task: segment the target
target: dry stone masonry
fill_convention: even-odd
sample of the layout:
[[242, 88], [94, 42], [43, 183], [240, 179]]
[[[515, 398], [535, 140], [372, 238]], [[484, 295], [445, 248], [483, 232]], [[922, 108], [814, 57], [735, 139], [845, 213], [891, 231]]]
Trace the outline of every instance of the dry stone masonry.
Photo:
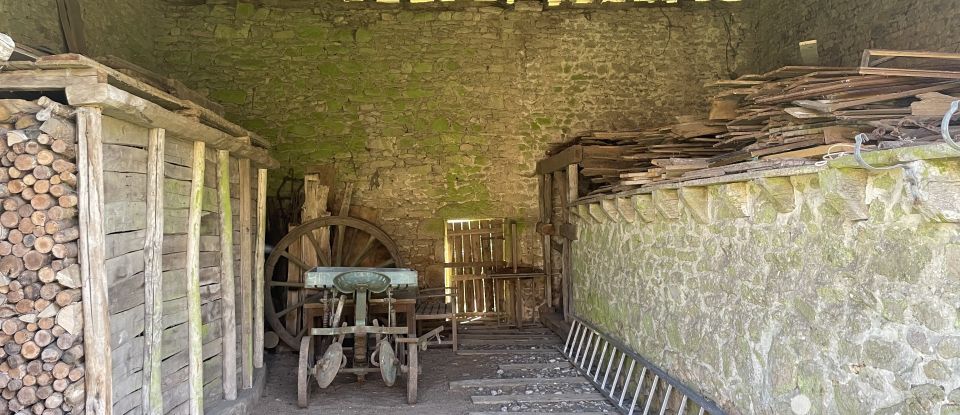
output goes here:
[[578, 206], [580, 238], [574, 246], [574, 289], [576, 314], [600, 326], [734, 413], [834, 413], [838, 414], [955, 413], [960, 409], [960, 332], [957, 312], [960, 264], [960, 191], [960, 167], [955, 153], [944, 145], [877, 152], [868, 156], [871, 163], [882, 164], [904, 161], [904, 168], [872, 173], [858, 168], [849, 156], [827, 165], [723, 180], [710, 179], [636, 195]]
[[318, 9], [259, 7], [253, 5], [169, 7], [166, 14], [175, 28], [159, 39], [159, 51], [165, 69], [192, 86], [207, 88], [212, 98], [226, 105], [229, 117], [275, 141], [274, 155], [299, 173], [304, 166], [336, 162], [339, 182], [356, 182], [355, 203], [380, 210], [379, 224], [399, 243], [404, 255], [417, 268], [443, 260], [443, 219], [505, 217], [524, 219], [524, 259], [533, 261], [539, 246], [532, 230], [537, 214], [536, 180], [527, 176], [549, 142], [559, 140], [564, 134], [591, 128], [630, 128], [659, 122], [659, 114], [697, 112], [705, 108], [703, 82], [726, 76], [738, 62], [728, 44], [736, 44], [741, 36], [737, 8], [638, 8], [627, 10], [557, 10], [522, 12], [474, 3], [419, 9], [399, 6], [318, 2]]

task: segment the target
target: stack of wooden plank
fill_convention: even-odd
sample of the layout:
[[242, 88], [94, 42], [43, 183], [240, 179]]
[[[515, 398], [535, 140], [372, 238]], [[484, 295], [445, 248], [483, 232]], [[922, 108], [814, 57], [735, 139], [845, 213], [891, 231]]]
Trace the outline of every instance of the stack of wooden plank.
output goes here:
[[[852, 151], [855, 135], [865, 132], [870, 140], [861, 148], [865, 151], [926, 143], [940, 139], [939, 120], [952, 102], [960, 97], [960, 54], [878, 51], [867, 50], [860, 68], [800, 66], [784, 67], [761, 75], [746, 75], [734, 80], [719, 81], [706, 85], [717, 91], [711, 98], [709, 115], [705, 117], [682, 116], [672, 125], [635, 131], [584, 133], [550, 149], [547, 154], [554, 154], [572, 145], [581, 145], [583, 153], [580, 173], [592, 182], [587, 194], [615, 193], [647, 186], [749, 171], [811, 164], [828, 155]], [[911, 67], [880, 67], [898, 62]]]

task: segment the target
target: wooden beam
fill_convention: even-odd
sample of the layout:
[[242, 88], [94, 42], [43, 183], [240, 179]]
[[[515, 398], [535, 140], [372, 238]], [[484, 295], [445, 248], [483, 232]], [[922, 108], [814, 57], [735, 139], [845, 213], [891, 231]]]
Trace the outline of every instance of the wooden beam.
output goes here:
[[218, 193], [220, 225], [220, 273], [221, 297], [222, 351], [222, 382], [225, 400], [233, 400], [237, 399], [237, 358], [236, 307], [236, 299], [234, 283], [234, 270], [232, 210], [230, 192], [230, 153], [225, 150], [218, 150]]
[[185, 266], [186, 272], [187, 298], [188, 350], [188, 386], [189, 394], [188, 407], [190, 415], [203, 415], [203, 367], [202, 346], [203, 328], [201, 316], [200, 275], [199, 251], [200, 247], [200, 226], [205, 170], [205, 143], [201, 141], [194, 142], [190, 202], [188, 218], [187, 248]]
[[243, 390], [253, 387], [253, 321], [255, 317], [253, 311], [253, 293], [252, 256], [252, 218], [251, 171], [251, 162], [247, 159], [239, 159], [239, 187], [240, 207], [239, 211], [240, 229], [240, 281], [241, 303], [241, 383]]
[[579, 197], [579, 176], [578, 165], [572, 164], [567, 167], [567, 196], [568, 202], [576, 201]]
[[563, 169], [570, 165], [574, 165], [580, 163], [583, 158], [583, 151], [581, 145], [574, 145], [564, 150], [559, 153], [537, 162], [536, 173], [541, 174], [551, 173], [554, 171]]
[[100, 81], [100, 75], [97, 71], [90, 69], [62, 69], [60, 70], [24, 70], [8, 71], [0, 73], [0, 89], [7, 91], [59, 91], [71, 85], [85, 84], [94, 85]]
[[164, 161], [165, 131], [161, 129], [151, 129], [148, 136], [146, 217], [146, 229], [144, 241], [144, 299], [145, 303], [144, 330], [143, 383], [141, 395], [143, 414], [160, 415], [164, 413], [162, 394], [162, 383], [161, 379], [163, 315], [162, 271], [163, 220], [164, 206]]
[[[542, 243], [543, 269], [546, 275], [544, 287], [545, 302], [548, 309], [552, 309], [553, 305], [552, 294], [553, 267], [552, 238], [548, 233], [541, 236]], [[544, 224], [551, 224], [553, 213], [553, 173], [546, 173], [541, 175], [541, 187], [540, 191], [541, 199], [541, 215], [540, 222]]]
[[73, 85], [65, 88], [69, 105], [82, 106], [101, 106], [106, 115], [148, 128], [164, 128], [171, 136], [189, 141], [199, 140], [217, 150], [227, 150], [238, 157], [247, 158], [264, 167], [278, 167], [279, 163], [271, 157], [265, 149], [254, 147], [244, 140], [203, 124], [191, 118], [174, 113], [158, 105], [107, 84], [95, 84], [91, 85]]
[[263, 312], [264, 304], [264, 263], [266, 220], [267, 169], [258, 169], [257, 204], [257, 225], [256, 248], [254, 252], [254, 262], [255, 266], [254, 277], [254, 346], [254, 367], [263, 368], [264, 330]]
[[79, 261], [81, 265], [84, 348], [85, 408], [87, 414], [98, 415], [110, 415], [113, 411], [112, 382], [112, 365], [108, 291], [105, 266], [105, 248], [103, 183], [102, 116], [100, 109], [83, 107], [77, 110], [77, 120], [78, 144], [77, 148], [78, 178], [83, 185], [79, 189], [79, 214], [80, 238]]
[[543, 403], [566, 402], [591, 401], [604, 401], [607, 399], [603, 394], [597, 393], [589, 393], [567, 394], [551, 395], [506, 395], [484, 396], [472, 396], [471, 401], [475, 404], [488, 405], [518, 403]]

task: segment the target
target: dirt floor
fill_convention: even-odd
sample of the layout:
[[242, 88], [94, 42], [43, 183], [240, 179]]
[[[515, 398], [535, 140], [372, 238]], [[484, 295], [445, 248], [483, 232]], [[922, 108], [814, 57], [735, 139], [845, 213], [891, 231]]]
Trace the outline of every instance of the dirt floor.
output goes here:
[[407, 405], [406, 398], [405, 378], [401, 378], [394, 387], [386, 387], [378, 374], [368, 375], [367, 382], [362, 385], [356, 382], [355, 376], [339, 375], [332, 385], [323, 391], [313, 385], [309, 409], [300, 409], [296, 403], [297, 398], [296, 389], [297, 357], [292, 353], [276, 354], [265, 356], [269, 370], [263, 397], [252, 413], [276, 415], [297, 414], [367, 414], [388, 413], [396, 415], [407, 414], [464, 414], [471, 411], [486, 410], [498, 411], [499, 407], [491, 409], [481, 409], [470, 402], [471, 390], [450, 390], [447, 383], [452, 380], [492, 377], [496, 376], [497, 364], [492, 360], [486, 361], [475, 356], [458, 356], [448, 349], [430, 349], [422, 354], [421, 360], [423, 367], [419, 388], [419, 402], [415, 405]]
[[[480, 344], [461, 346], [461, 350], [487, 351], [492, 350], [505, 350], [518, 351], [491, 355], [458, 355], [448, 348], [432, 348], [421, 354], [422, 372], [419, 387], [419, 402], [414, 405], [407, 405], [405, 377], [401, 377], [393, 387], [386, 387], [378, 373], [369, 374], [364, 384], [358, 384], [354, 375], [340, 375], [326, 390], [320, 390], [313, 382], [309, 409], [298, 408], [296, 390], [297, 356], [293, 353], [278, 353], [265, 355], [268, 372], [264, 394], [252, 413], [274, 415], [297, 414], [388, 414], [393, 415], [416, 414], [468, 414], [474, 412], [507, 412], [596, 413], [615, 412], [612, 406], [604, 402], [568, 402], [541, 404], [528, 404], [516, 403], [489, 405], [474, 405], [470, 396], [575, 394], [595, 392], [589, 384], [534, 386], [503, 388], [474, 387], [463, 389], [450, 389], [449, 381], [473, 379], [551, 378], [577, 376], [577, 372], [564, 360], [559, 352], [534, 352], [530, 349], [548, 349], [560, 346], [560, 338], [549, 338], [535, 346], [491, 346]], [[501, 370], [499, 364], [545, 364], [543, 368], [531, 369]]]

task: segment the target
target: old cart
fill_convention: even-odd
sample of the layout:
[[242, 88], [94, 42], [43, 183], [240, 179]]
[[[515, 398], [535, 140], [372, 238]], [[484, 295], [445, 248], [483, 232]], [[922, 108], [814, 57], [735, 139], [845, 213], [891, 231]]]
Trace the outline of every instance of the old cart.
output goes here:
[[[442, 326], [418, 338], [404, 326], [397, 326], [395, 311], [393, 307], [393, 290], [417, 285], [417, 272], [412, 270], [397, 268], [329, 267], [317, 267], [306, 273], [304, 283], [307, 288], [332, 290], [340, 296], [329, 303], [335, 303], [331, 324], [328, 328], [310, 328], [301, 339], [299, 353], [298, 382], [298, 404], [302, 409], [309, 405], [310, 379], [315, 379], [320, 388], [326, 388], [338, 374], [347, 373], [356, 375], [359, 382], [363, 382], [367, 373], [379, 371], [385, 383], [392, 387], [400, 373], [406, 374], [408, 404], [416, 403], [419, 370], [418, 351], [425, 348], [427, 340], [442, 331]], [[368, 322], [368, 306], [371, 294], [387, 294], [385, 300], [388, 309], [386, 325], [381, 325], [377, 319]], [[341, 323], [344, 304], [348, 302], [348, 295], [352, 295], [354, 306], [354, 324]], [[352, 367], [347, 367], [349, 361], [343, 351], [343, 342], [348, 335], [353, 337], [353, 352]], [[368, 356], [367, 339], [370, 334], [376, 336], [372, 353]]]

